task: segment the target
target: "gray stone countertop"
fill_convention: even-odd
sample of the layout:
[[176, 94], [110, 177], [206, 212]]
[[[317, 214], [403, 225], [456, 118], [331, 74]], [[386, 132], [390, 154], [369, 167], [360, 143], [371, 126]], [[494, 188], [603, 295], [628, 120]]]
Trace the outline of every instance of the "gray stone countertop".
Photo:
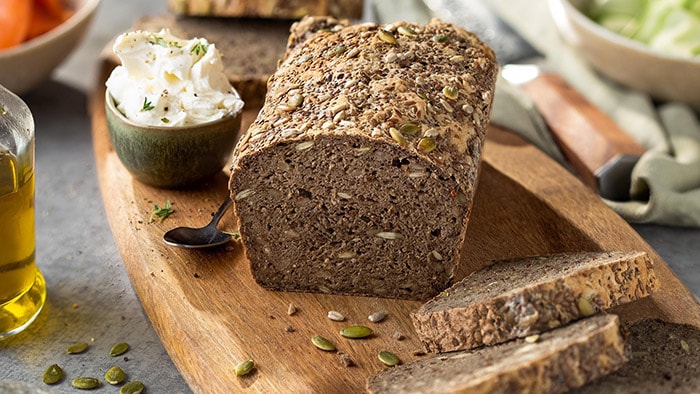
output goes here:
[[[7, 381], [19, 381], [44, 390], [48, 388], [40, 382], [44, 370], [53, 363], [60, 363], [69, 378], [49, 389], [59, 393], [77, 393], [70, 385], [70, 378], [82, 375], [101, 377], [110, 366], [119, 364], [131, 379], [140, 380], [147, 384], [147, 393], [189, 393], [189, 389], [172, 362], [142, 309], [123, 266], [106, 218], [98, 185], [92, 146], [90, 120], [87, 110], [87, 95], [94, 87], [98, 55], [107, 42], [131, 25], [138, 16], [166, 11], [165, 1], [104, 0], [84, 42], [56, 72], [53, 80], [24, 97], [35, 117], [37, 141], [36, 154], [37, 262], [47, 281], [48, 295], [47, 305], [34, 324], [24, 332], [0, 343], [0, 392], [5, 392]], [[700, 294], [700, 230], [636, 224], [636, 229], [658, 252], [696, 296]], [[116, 342], [128, 342], [132, 348], [123, 357], [113, 358], [108, 355], [109, 349]], [[88, 342], [90, 347], [86, 354], [66, 355], [65, 348], [78, 340]], [[116, 387], [104, 385], [95, 392], [118, 392]]]

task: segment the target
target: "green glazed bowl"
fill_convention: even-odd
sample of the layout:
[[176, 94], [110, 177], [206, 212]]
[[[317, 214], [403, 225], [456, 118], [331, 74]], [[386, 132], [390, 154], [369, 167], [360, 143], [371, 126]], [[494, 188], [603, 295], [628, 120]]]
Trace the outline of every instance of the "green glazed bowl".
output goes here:
[[145, 184], [160, 188], [183, 188], [192, 186], [221, 172], [229, 160], [236, 142], [241, 123], [241, 116], [240, 112], [215, 121], [186, 127], [163, 127], [138, 125], [126, 118], [117, 108], [110, 94], [106, 90], [105, 99], [106, 118], [111, 142], [120, 160], [133, 177]]

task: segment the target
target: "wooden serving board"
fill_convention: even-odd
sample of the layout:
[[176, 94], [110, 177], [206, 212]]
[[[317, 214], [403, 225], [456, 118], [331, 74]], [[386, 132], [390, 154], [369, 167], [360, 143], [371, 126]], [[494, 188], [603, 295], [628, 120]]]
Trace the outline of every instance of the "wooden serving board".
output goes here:
[[[169, 354], [194, 392], [225, 393], [242, 391], [259, 392], [329, 393], [362, 392], [367, 377], [386, 368], [377, 358], [379, 350], [393, 351], [404, 363], [419, 358], [413, 353], [422, 349], [409, 320], [409, 313], [419, 306], [418, 302], [386, 299], [267, 291], [253, 281], [242, 246], [236, 242], [215, 250], [203, 251], [179, 249], [166, 246], [161, 239], [164, 231], [177, 226], [204, 226], [227, 194], [227, 178], [224, 173], [201, 188], [177, 191], [156, 189], [135, 181], [121, 164], [110, 144], [104, 113], [104, 90], [98, 90], [91, 99], [93, 138], [100, 187], [111, 228], [128, 274], [146, 312]], [[526, 255], [573, 251], [641, 250], [650, 253], [664, 289], [651, 297], [622, 307], [615, 311], [627, 321], [650, 317], [700, 326], [700, 309], [694, 298], [654, 250], [626, 223], [575, 178], [537, 149], [511, 133], [492, 128], [485, 149], [485, 156], [458, 278], [480, 268], [493, 259]], [[342, 365], [337, 354], [316, 349], [309, 339], [316, 334], [333, 340], [340, 352], [346, 353], [356, 363], [352, 368]], [[339, 336], [338, 331], [349, 324], [364, 324], [374, 329], [374, 336], [363, 340], [348, 340]], [[167, 199], [171, 201], [175, 212], [162, 222], [148, 222], [154, 204], [163, 205]], [[253, 374], [240, 378], [233, 374], [235, 364], [249, 358], [255, 359], [257, 369]], [[388, 312], [387, 320], [375, 324], [367, 321], [367, 315], [380, 310]], [[230, 210], [220, 226], [232, 232], [238, 227]], [[330, 309], [340, 311], [348, 318], [341, 324], [325, 317]], [[286, 313], [291, 302], [298, 307], [298, 312], [291, 316]], [[256, 114], [246, 113], [244, 127]], [[398, 340], [392, 336], [400, 332], [406, 339]]]

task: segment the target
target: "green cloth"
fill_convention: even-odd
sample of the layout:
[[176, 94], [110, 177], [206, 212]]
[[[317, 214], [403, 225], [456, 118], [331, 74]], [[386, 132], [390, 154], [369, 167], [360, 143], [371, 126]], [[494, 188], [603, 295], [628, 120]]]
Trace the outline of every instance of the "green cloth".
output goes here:
[[[546, 56], [548, 65], [561, 75], [590, 101], [612, 117], [620, 127], [647, 149], [633, 170], [631, 184], [632, 201], [626, 202], [604, 201], [628, 222], [700, 227], [700, 125], [696, 114], [689, 106], [679, 103], [666, 103], [657, 107], [646, 94], [621, 87], [596, 73], [575, 50], [563, 41], [557, 31], [546, 1], [514, 0], [489, 0], [489, 4], [513, 27]], [[528, 100], [515, 90], [505, 86], [500, 88], [495, 97], [493, 123], [506, 125], [517, 131], [547, 152], [555, 150], [541, 135], [547, 134], [540, 119], [532, 122], [538, 116], [530, 114], [526, 117], [519, 115], [522, 111], [511, 104], [514, 98], [527, 104]], [[555, 153], [551, 156], [560, 159]]]

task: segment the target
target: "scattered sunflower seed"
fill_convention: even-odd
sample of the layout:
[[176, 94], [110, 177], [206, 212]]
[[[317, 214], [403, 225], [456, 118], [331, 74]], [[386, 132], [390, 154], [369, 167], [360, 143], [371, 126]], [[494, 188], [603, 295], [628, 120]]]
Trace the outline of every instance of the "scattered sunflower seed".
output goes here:
[[339, 312], [335, 311], [330, 311], [327, 313], [327, 317], [332, 320], [335, 321], [341, 322], [345, 320], [345, 316]]
[[591, 301], [593, 295], [581, 295], [578, 300], [578, 309], [581, 315], [585, 317], [591, 316], [596, 313], [595, 307]]
[[126, 376], [123, 370], [118, 366], [114, 366], [109, 369], [105, 373], [104, 377], [107, 382], [112, 385], [117, 385], [121, 383], [125, 380]]
[[255, 368], [255, 364], [253, 360], [249, 359], [238, 364], [235, 368], [235, 374], [238, 376], [243, 376], [248, 374]]
[[325, 351], [335, 351], [336, 349], [335, 345], [329, 340], [321, 336], [314, 336], [311, 340], [314, 345], [318, 348]]
[[386, 315], [386, 312], [384, 311], [379, 311], [374, 313], [373, 313], [368, 316], [368, 320], [374, 323], [376, 323], [380, 322], [385, 319]]
[[114, 345], [113, 345], [109, 352], [110, 356], [114, 357], [119, 356], [127, 352], [130, 346], [126, 343], [118, 343]]
[[119, 394], [141, 394], [145, 388], [144, 384], [142, 382], [138, 381], [131, 381], [122, 386], [119, 392]]
[[43, 375], [42, 380], [45, 384], [50, 385], [56, 384], [62, 379], [63, 375], [63, 371], [61, 367], [56, 364], [53, 364], [47, 368]]
[[412, 37], [417, 35], [416, 31], [409, 27], [405, 26], [400, 26], [396, 29], [399, 34]]
[[397, 44], [397, 40], [396, 39], [392, 33], [388, 31], [383, 29], [379, 29], [376, 35], [380, 38], [379, 39], [385, 42], [393, 45]]
[[355, 365], [354, 362], [348, 354], [339, 351], [338, 356], [339, 360], [341, 364], [342, 365], [346, 367], [351, 367]]
[[378, 355], [379, 360], [386, 365], [392, 367], [397, 365], [400, 363], [400, 359], [394, 353], [387, 351], [381, 351]]
[[85, 342], [79, 342], [69, 346], [66, 351], [69, 354], [79, 354], [85, 352], [88, 348], [88, 344]]
[[297, 308], [295, 304], [291, 303], [289, 303], [288, 307], [287, 314], [291, 316], [297, 313]]
[[365, 326], [357, 325], [353, 325], [347, 327], [340, 330], [340, 335], [347, 338], [354, 339], [359, 339], [364, 338], [370, 336], [374, 331], [370, 328]]
[[91, 377], [76, 377], [71, 381], [71, 385], [76, 388], [86, 390], [94, 389], [100, 387], [102, 383], [98, 379]]

